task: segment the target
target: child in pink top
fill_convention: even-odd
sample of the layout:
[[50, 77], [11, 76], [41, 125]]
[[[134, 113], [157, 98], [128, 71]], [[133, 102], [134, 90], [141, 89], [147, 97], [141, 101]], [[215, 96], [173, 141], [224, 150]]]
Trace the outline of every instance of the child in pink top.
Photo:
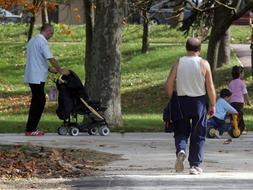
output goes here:
[[232, 74], [233, 80], [230, 81], [229, 85], [229, 89], [232, 93], [230, 100], [231, 105], [237, 110], [239, 114], [238, 117], [238, 125], [241, 131], [241, 132], [245, 130], [245, 124], [243, 118], [243, 113], [244, 103], [245, 103], [250, 106], [250, 102], [248, 94], [246, 85], [244, 80], [243, 79], [244, 75], [244, 71], [243, 67], [239, 66], [234, 66], [232, 69]]

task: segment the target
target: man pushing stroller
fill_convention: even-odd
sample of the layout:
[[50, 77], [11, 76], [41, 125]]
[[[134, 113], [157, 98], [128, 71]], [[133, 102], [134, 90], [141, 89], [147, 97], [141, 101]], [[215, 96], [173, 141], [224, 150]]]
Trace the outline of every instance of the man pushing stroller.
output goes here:
[[[24, 78], [24, 82], [29, 84], [32, 93], [32, 97], [30, 105], [29, 113], [27, 122], [25, 136], [43, 136], [45, 132], [37, 131], [38, 124], [42, 115], [45, 105], [46, 100], [45, 95], [44, 88], [46, 80], [48, 75], [48, 71], [65, 75], [69, 75], [69, 71], [65, 69], [62, 69], [53, 56], [49, 48], [47, 40], [53, 36], [54, 31], [53, 26], [49, 24], [46, 24], [41, 27], [40, 34], [35, 36], [28, 42], [26, 52], [26, 62]], [[51, 62], [52, 68], [49, 67], [48, 62]]]

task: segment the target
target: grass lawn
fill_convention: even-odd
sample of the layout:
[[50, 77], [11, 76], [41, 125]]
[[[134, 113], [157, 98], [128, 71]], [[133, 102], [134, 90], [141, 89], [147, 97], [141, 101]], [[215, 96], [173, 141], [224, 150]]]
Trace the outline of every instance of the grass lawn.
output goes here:
[[[172, 65], [177, 59], [185, 53], [184, 46], [185, 38], [181, 33], [169, 28], [168, 26], [151, 26], [151, 31], [150, 38], [151, 44], [149, 53], [145, 54], [140, 54], [141, 44], [141, 37], [142, 33], [141, 26], [134, 25], [132, 26], [127, 26], [123, 29], [122, 52], [122, 85], [121, 89], [122, 95], [122, 108], [124, 127], [119, 129], [113, 129], [116, 131], [163, 131], [162, 111], [168, 100], [165, 91], [165, 84], [167, 76]], [[0, 132], [23, 132], [25, 127], [28, 111], [30, 94], [28, 86], [23, 83], [24, 64], [25, 62], [24, 52], [26, 36], [24, 34], [27, 28], [25, 25], [0, 25], [0, 36], [1, 46], [0, 51], [1, 55], [0, 64], [1, 73], [0, 78]], [[85, 74], [83, 62], [84, 54], [84, 33], [83, 26], [74, 26], [71, 30], [71, 35], [66, 35], [61, 32], [63, 26], [57, 25], [54, 36], [50, 41], [50, 45], [55, 56], [64, 67], [72, 69], [83, 79]], [[62, 121], [58, 119], [55, 113], [57, 102], [48, 102], [41, 120], [39, 129], [48, 132], [56, 132], [57, 128], [61, 125]], [[238, 64], [234, 54], [232, 54], [231, 64], [225, 66], [217, 71], [214, 75], [215, 84], [218, 92], [222, 87], [226, 87], [226, 83], [230, 78], [231, 66]], [[247, 43], [245, 28], [231, 28], [232, 34], [237, 33], [233, 38], [233, 42], [239, 43], [245, 38]], [[253, 119], [251, 116], [253, 111], [252, 107], [245, 107], [246, 114], [245, 118], [247, 127], [253, 126]], [[253, 97], [252, 81], [248, 71], [246, 77], [249, 88], [250, 96]], [[46, 87], [47, 91], [53, 83], [49, 78]], [[204, 45], [202, 54], [205, 58], [207, 45]], [[51, 74], [50, 77], [55, 77]]]

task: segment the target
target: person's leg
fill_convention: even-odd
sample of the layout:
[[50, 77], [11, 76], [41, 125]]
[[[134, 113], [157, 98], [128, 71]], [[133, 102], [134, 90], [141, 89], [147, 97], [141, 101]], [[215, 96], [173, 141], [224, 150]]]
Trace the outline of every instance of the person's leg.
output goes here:
[[175, 167], [176, 172], [182, 172], [184, 169], [184, 165], [183, 163], [186, 157], [186, 152], [187, 142], [190, 134], [191, 128], [190, 121], [188, 115], [185, 113], [184, 112], [185, 103], [187, 99], [184, 98], [186, 97], [180, 97], [180, 105], [181, 109], [177, 110], [182, 113], [182, 119], [178, 120], [175, 122], [174, 123], [175, 127], [174, 128], [174, 135], [176, 151], [176, 158], [177, 156]]
[[45, 83], [40, 83], [42, 84], [29, 84], [30, 88], [31, 88], [32, 96], [29, 112], [28, 118], [26, 126], [26, 132], [33, 132], [37, 130], [37, 127], [44, 109], [45, 104], [46, 100], [45, 98], [44, 87]]
[[186, 119], [182, 120], [180, 120], [173, 123], [175, 124], [174, 131], [174, 137], [176, 150], [176, 154], [182, 150], [186, 152], [186, 148], [188, 139], [190, 134], [191, 128], [190, 121]]
[[243, 117], [243, 110], [244, 106], [243, 103], [234, 102], [230, 104], [237, 110], [238, 114], [238, 126], [242, 132], [243, 130], [244, 132], [245, 126], [245, 125]]
[[196, 116], [192, 118], [192, 127], [190, 139], [189, 155], [188, 160], [191, 167], [193, 166], [197, 166], [197, 167], [203, 162], [204, 152], [204, 145], [206, 134], [207, 118], [207, 114], [206, 99], [204, 98], [198, 98], [196, 102], [197, 108], [196, 113], [197, 115]]
[[177, 121], [175, 127], [174, 131], [174, 135], [176, 151], [176, 156], [175, 171], [178, 172], [182, 172], [184, 169], [184, 164], [183, 164], [186, 157], [186, 150], [187, 142], [189, 137], [190, 131], [190, 122], [189, 122], [186, 120], [179, 120], [181, 121]]

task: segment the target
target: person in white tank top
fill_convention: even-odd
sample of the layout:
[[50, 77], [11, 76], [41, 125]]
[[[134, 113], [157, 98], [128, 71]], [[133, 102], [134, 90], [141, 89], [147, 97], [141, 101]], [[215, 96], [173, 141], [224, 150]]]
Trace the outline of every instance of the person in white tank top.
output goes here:
[[[181, 172], [184, 168], [183, 162], [186, 157], [186, 150], [189, 138], [190, 138], [188, 159], [190, 167], [190, 174], [199, 174], [203, 171], [200, 167], [200, 165], [203, 161], [204, 153], [204, 145], [206, 133], [207, 113], [213, 115], [215, 111], [216, 94], [212, 78], [211, 70], [208, 62], [200, 57], [199, 56], [201, 48], [201, 43], [199, 39], [195, 38], [189, 38], [186, 43], [186, 48], [187, 54], [179, 59], [177, 63], [173, 67], [168, 77], [166, 86], [168, 95], [171, 99], [174, 89], [174, 83], [176, 83], [176, 89], [178, 97], [178, 103], [183, 117], [173, 122], [175, 126], [174, 133], [176, 152], [177, 159], [176, 161], [175, 168], [176, 172]], [[209, 105], [206, 98], [206, 97], [206, 91], [209, 98]]]

